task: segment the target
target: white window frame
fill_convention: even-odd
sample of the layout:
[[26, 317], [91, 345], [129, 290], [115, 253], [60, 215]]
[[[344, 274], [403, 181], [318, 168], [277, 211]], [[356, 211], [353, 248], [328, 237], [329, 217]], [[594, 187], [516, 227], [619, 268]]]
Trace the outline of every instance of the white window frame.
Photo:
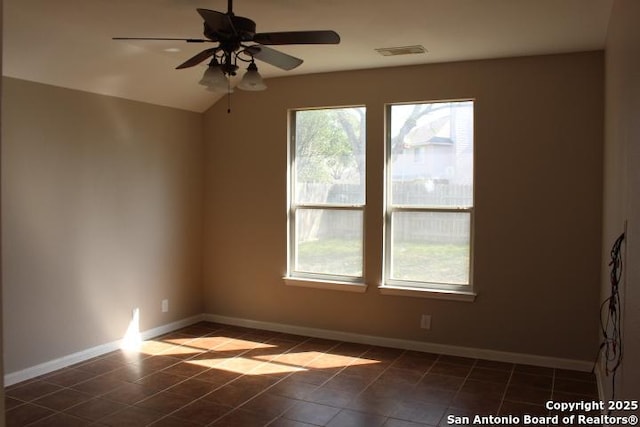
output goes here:
[[[474, 301], [476, 294], [473, 278], [474, 240], [475, 173], [476, 144], [475, 139], [475, 99], [455, 99], [451, 100], [423, 101], [400, 103], [389, 103], [385, 105], [385, 163], [384, 228], [383, 283], [379, 286], [381, 293], [389, 295], [409, 296], [466, 301]], [[401, 105], [449, 103], [455, 102], [472, 102], [474, 110], [473, 145], [473, 193], [471, 206], [450, 207], [414, 206], [407, 205], [397, 206], [392, 204], [392, 171], [391, 164], [392, 158], [391, 111], [393, 106]], [[392, 228], [393, 214], [403, 212], [434, 213], [469, 213], [469, 218], [469, 280], [469, 284], [452, 284], [393, 279], [391, 273], [392, 254], [391, 249], [393, 232]]]
[[[288, 223], [287, 250], [287, 271], [284, 278], [285, 285], [356, 292], [362, 293], [366, 291], [367, 286], [364, 281], [365, 264], [365, 231], [366, 187], [364, 191], [364, 202], [360, 204], [342, 204], [296, 203], [295, 199], [296, 191], [296, 143], [295, 139], [296, 133], [296, 114], [303, 111], [354, 108], [367, 108], [363, 105], [351, 105], [347, 106], [290, 109], [288, 113], [287, 186], [287, 219]], [[298, 211], [304, 209], [354, 211], [361, 212], [362, 218], [362, 268], [360, 276], [351, 276], [308, 272], [295, 270], [297, 256], [296, 221]]]

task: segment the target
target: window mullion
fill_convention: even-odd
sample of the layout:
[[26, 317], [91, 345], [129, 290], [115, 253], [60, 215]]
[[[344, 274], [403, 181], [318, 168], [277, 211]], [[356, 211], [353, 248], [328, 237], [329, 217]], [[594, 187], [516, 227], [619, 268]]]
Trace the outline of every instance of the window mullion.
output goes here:
[[305, 203], [301, 204], [298, 204], [294, 207], [297, 209], [316, 209], [337, 210], [363, 210], [365, 205], [359, 204], [348, 205], [328, 204], [314, 204]]

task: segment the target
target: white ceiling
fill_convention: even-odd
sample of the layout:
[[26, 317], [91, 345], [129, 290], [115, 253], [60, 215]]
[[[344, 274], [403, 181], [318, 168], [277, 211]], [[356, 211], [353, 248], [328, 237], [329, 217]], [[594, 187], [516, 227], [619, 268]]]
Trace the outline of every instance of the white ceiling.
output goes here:
[[[260, 73], [266, 78], [288, 75], [417, 64], [603, 49], [612, 0], [234, 0], [234, 13], [256, 20], [258, 32], [332, 29], [339, 33], [342, 40], [339, 45], [277, 46], [279, 50], [304, 59], [304, 63], [297, 69], [287, 72], [259, 62]], [[220, 97], [197, 84], [206, 66], [175, 71], [176, 66], [206, 47], [200, 44], [170, 42], [112, 41], [113, 36], [201, 38], [202, 20], [195, 9], [200, 7], [226, 12], [227, 0], [4, 0], [3, 74], [11, 77], [200, 112], [212, 105]], [[421, 44], [428, 50], [427, 54], [389, 57], [380, 56], [374, 48]], [[180, 48], [179, 52], [166, 52], [166, 48]]]

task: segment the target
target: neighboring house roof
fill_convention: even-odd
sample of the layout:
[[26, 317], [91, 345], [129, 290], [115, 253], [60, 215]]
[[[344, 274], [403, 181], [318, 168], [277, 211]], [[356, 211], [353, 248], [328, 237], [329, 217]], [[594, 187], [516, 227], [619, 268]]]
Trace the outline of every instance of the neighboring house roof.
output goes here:
[[445, 143], [452, 144], [453, 142], [451, 138], [438, 135], [450, 121], [450, 116], [441, 117], [414, 127], [406, 136], [403, 142], [404, 147], [407, 148], [422, 146], [437, 143]]

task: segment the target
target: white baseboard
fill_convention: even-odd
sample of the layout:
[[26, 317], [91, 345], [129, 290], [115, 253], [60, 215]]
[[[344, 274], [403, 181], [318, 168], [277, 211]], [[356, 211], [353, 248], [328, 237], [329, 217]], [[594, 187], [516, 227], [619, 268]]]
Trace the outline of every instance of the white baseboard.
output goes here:
[[[5, 374], [4, 379], [4, 385], [8, 386], [37, 377], [74, 364], [78, 363], [103, 355], [121, 348], [122, 340], [117, 340], [81, 351], [14, 372]], [[204, 320], [203, 315], [196, 315], [148, 330], [140, 333], [142, 340], [146, 340]]]
[[189, 326], [204, 320], [204, 314], [200, 314], [183, 319], [164, 325], [142, 332], [141, 333], [141, 339], [146, 340], [171, 332], [184, 327]]
[[[600, 354], [600, 358], [595, 366], [594, 373], [595, 374], [598, 391], [600, 401], [607, 401], [605, 394], [605, 387], [604, 383], [605, 379], [605, 367], [602, 361], [604, 356], [601, 352]], [[603, 410], [603, 414], [605, 414], [607, 410]]]
[[582, 371], [586, 372], [592, 370], [592, 362], [587, 361], [500, 351], [494, 350], [448, 345], [418, 341], [391, 338], [298, 326], [231, 317], [212, 314], [203, 314], [203, 320], [224, 324], [306, 336], [365, 344], [449, 355], [475, 358], [512, 363], [533, 365], [538, 366]]
[[[592, 367], [592, 362], [588, 361], [560, 358], [509, 352], [400, 339], [314, 328], [267, 322], [210, 314], [201, 314], [160, 326], [141, 333], [141, 339], [146, 340], [201, 321], [207, 321], [230, 325], [294, 334], [313, 337], [380, 346], [457, 356], [477, 358], [504, 362], [583, 371], [590, 371]], [[14, 372], [9, 373], [4, 375], [4, 385], [8, 386], [40, 376], [68, 366], [100, 356], [120, 348], [122, 340], [116, 340]], [[598, 388], [602, 393], [601, 380], [601, 373], [597, 371], [596, 376], [598, 383]]]

